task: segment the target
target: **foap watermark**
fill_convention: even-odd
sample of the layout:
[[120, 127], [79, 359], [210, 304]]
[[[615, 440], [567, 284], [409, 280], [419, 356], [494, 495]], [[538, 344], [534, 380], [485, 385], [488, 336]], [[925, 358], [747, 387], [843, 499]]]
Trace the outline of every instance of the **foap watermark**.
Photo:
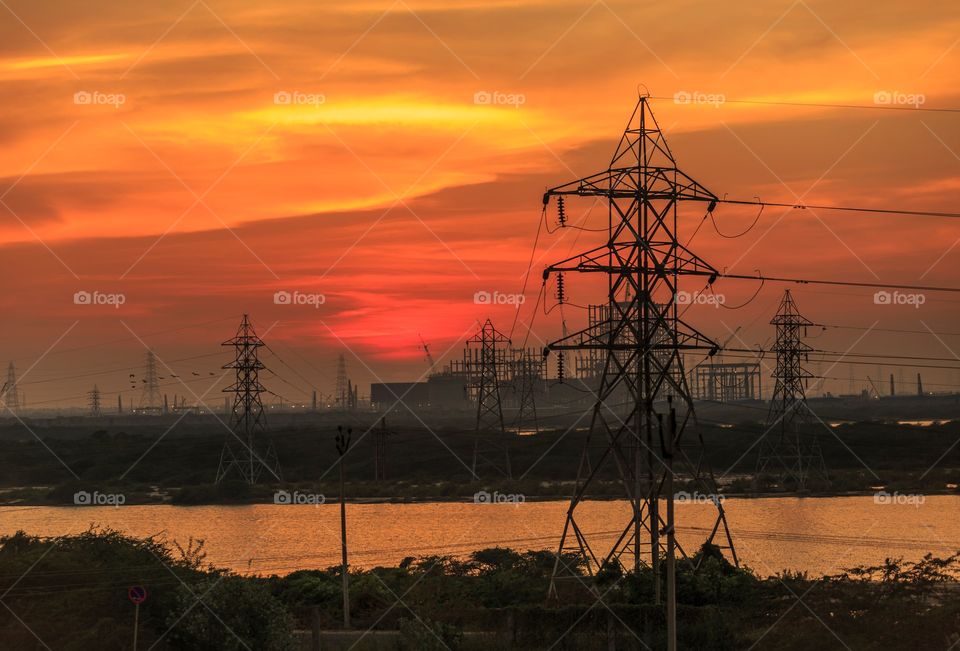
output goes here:
[[685, 91], [679, 91], [674, 94], [673, 99], [676, 104], [686, 104], [711, 105], [717, 108], [726, 102], [725, 94], [715, 93], [707, 93], [696, 91], [691, 92]]
[[491, 92], [483, 91], [479, 91], [474, 94], [473, 100], [475, 105], [490, 106], [511, 106], [518, 108], [526, 103], [526, 95], [519, 93], [506, 93], [497, 91]]
[[326, 102], [326, 95], [319, 93], [309, 93], [298, 91], [279, 91], [275, 93], [273, 98], [274, 104], [282, 106], [311, 106], [318, 107]]
[[311, 505], [318, 506], [324, 504], [326, 500], [324, 494], [312, 493], [303, 493], [296, 490], [292, 492], [281, 489], [275, 492], [273, 498], [273, 503], [279, 505]]
[[880, 290], [875, 293], [873, 299], [874, 303], [878, 305], [910, 305], [917, 309], [927, 301], [924, 293], [905, 293], [898, 291], [891, 292]]
[[725, 304], [725, 295], [711, 292], [694, 292], [678, 291], [676, 294], [676, 303], [679, 305], [711, 305], [715, 307], [719, 307]]
[[490, 292], [482, 290], [475, 292], [473, 299], [474, 303], [478, 305], [513, 305], [519, 308], [525, 301], [525, 296], [522, 294], [512, 294], [502, 293], [498, 291]]
[[921, 494], [907, 494], [896, 492], [891, 493], [884, 491], [880, 491], [874, 494], [874, 503], [878, 505], [911, 505], [919, 508], [925, 501], [925, 495]]
[[74, 305], [107, 305], [112, 306], [117, 309], [126, 302], [126, 298], [124, 294], [120, 293], [105, 293], [98, 291], [89, 291], [81, 290], [74, 293], [73, 298]]
[[525, 495], [521, 494], [513, 494], [501, 493], [497, 491], [491, 492], [481, 490], [474, 494], [473, 498], [474, 504], [520, 504], [525, 502]]
[[98, 491], [90, 492], [81, 490], [73, 494], [73, 504], [80, 506], [120, 506], [126, 503], [126, 498], [124, 494], [120, 493], [102, 493]]
[[924, 94], [918, 93], [910, 93], [898, 91], [876, 91], [873, 96], [873, 101], [875, 105], [894, 106], [911, 106], [918, 108], [927, 102]]
[[674, 494], [674, 501], [679, 504], [718, 504], [724, 501], [724, 496], [719, 494], [705, 494], [695, 491], [691, 493], [685, 491], [681, 491]]
[[307, 305], [317, 308], [326, 302], [326, 298], [324, 294], [316, 293], [306, 293], [296, 290], [292, 292], [280, 290], [274, 293], [273, 299], [275, 304], [280, 305]]
[[126, 102], [126, 96], [122, 93], [107, 93], [99, 91], [76, 91], [73, 96], [74, 104], [88, 106], [112, 106], [117, 109]]

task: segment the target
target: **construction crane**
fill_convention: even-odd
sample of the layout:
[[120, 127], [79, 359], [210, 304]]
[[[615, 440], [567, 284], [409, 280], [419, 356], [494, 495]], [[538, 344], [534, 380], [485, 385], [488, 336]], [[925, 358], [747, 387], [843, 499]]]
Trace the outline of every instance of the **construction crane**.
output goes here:
[[430, 351], [429, 344], [425, 342], [421, 335], [417, 334], [420, 341], [420, 348], [424, 351], [426, 360], [428, 363], [428, 373], [433, 370], [435, 366], [435, 362], [432, 355]]

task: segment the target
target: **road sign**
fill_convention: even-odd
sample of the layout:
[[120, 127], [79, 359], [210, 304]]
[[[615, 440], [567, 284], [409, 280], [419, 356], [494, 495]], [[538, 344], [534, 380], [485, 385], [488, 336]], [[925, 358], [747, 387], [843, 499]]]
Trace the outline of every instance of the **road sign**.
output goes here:
[[147, 590], [142, 586], [133, 586], [128, 589], [128, 599], [134, 604], [138, 606], [147, 600]]

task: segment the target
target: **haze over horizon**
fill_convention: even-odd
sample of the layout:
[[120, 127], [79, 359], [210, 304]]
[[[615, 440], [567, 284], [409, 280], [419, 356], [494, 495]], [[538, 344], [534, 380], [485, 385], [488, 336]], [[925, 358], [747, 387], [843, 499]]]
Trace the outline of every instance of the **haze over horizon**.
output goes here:
[[[440, 361], [459, 358], [461, 343], [485, 317], [536, 348], [560, 333], [558, 312], [534, 314], [542, 266], [601, 241], [603, 233], [566, 230], [537, 237], [543, 190], [605, 168], [640, 90], [647, 91], [680, 168], [717, 195], [748, 200], [955, 212], [960, 188], [960, 132], [953, 114], [928, 110], [960, 108], [960, 16], [938, 3], [739, 2], [709, 9], [690, 3], [493, 1], [448, 4], [434, 1], [356, 2], [348, 8], [293, 2], [277, 6], [199, 0], [135, 6], [12, 1], [0, 6], [0, 81], [9, 100], [0, 109], [0, 241], [7, 330], [0, 363], [16, 362], [29, 406], [82, 406], [94, 381], [105, 393], [126, 390], [148, 347], [201, 393], [230, 352], [219, 348], [245, 312], [280, 356], [322, 391], [332, 391], [336, 356], [344, 351], [356, 381], [415, 379], [426, 371], [420, 336]], [[756, 208], [722, 205], [715, 213], [717, 230], [699, 214], [681, 214], [680, 235], [684, 241], [702, 225], [691, 246], [715, 267], [736, 273], [942, 287], [957, 286], [960, 224], [956, 219], [766, 208], [752, 231], [733, 240], [757, 218]], [[863, 327], [812, 332], [817, 348], [960, 359], [956, 295], [925, 292], [923, 305], [877, 305], [873, 289], [791, 286], [803, 314], [818, 323]], [[770, 282], [740, 311], [696, 304], [687, 318], [716, 340], [764, 346], [783, 285]], [[733, 307], [751, 300], [757, 284], [722, 280], [713, 287]], [[513, 305], [477, 305], [476, 292], [519, 293], [531, 269], [519, 315]], [[930, 390], [959, 390], [957, 371], [919, 368]], [[571, 219], [601, 229], [606, 216], [583, 201], [567, 205]], [[124, 295], [123, 305], [77, 305], [73, 295], [81, 291]], [[321, 305], [275, 303], [277, 291], [324, 295]], [[596, 286], [570, 284], [571, 303], [598, 303]], [[846, 391], [848, 368], [841, 363], [818, 390]], [[281, 384], [269, 387], [291, 399], [308, 400], [303, 393]], [[873, 366], [857, 366], [858, 377], [884, 381]], [[822, 106], [921, 107], [923, 111]], [[569, 323], [583, 322], [580, 311], [567, 310]]]

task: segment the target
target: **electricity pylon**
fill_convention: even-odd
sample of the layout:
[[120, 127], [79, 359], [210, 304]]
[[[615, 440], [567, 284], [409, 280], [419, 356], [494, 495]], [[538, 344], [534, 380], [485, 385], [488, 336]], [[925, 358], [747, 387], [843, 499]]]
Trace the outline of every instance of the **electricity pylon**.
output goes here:
[[517, 433], [538, 434], [539, 430], [536, 407], [535, 394], [537, 383], [541, 380], [543, 362], [541, 357], [527, 350], [521, 350], [516, 353], [517, 357], [514, 361], [514, 375], [513, 380], [518, 399], [518, 409], [514, 423]]
[[815, 430], [803, 425], [810, 425], [810, 409], [806, 402], [805, 383], [814, 376], [804, 369], [803, 362], [808, 360], [809, 346], [802, 341], [801, 335], [812, 322], [800, 314], [789, 289], [784, 294], [777, 312], [770, 323], [776, 327], [776, 341], [773, 349], [776, 355], [775, 386], [768, 413], [765, 432], [760, 444], [756, 476], [772, 475], [781, 480], [791, 480], [798, 490], [804, 490], [812, 474], [827, 480], [826, 466]]
[[221, 368], [226, 369], [235, 369], [235, 383], [222, 391], [235, 394], [229, 425], [230, 431], [223, 448], [215, 482], [220, 483], [234, 470], [241, 479], [250, 484], [256, 483], [265, 467], [274, 479], [280, 479], [276, 453], [271, 442], [265, 439], [265, 418], [260, 394], [266, 390], [259, 380], [259, 372], [266, 368], [258, 357], [258, 349], [265, 345], [255, 331], [245, 313], [235, 336], [220, 345], [233, 347], [235, 351], [235, 360]]
[[96, 383], [88, 394], [89, 415], [92, 417], [98, 417], [102, 416], [101, 401], [101, 393]]
[[467, 363], [470, 386], [477, 403], [472, 473], [476, 478], [478, 467], [481, 463], [490, 467], [506, 477], [512, 477], [509, 448], [505, 431], [500, 392], [500, 381], [505, 360], [506, 347], [511, 341], [495, 329], [491, 321], [487, 319], [477, 334], [467, 341]]
[[156, 361], [156, 355], [149, 349], [146, 353], [146, 359], [142, 390], [139, 405], [140, 409], [159, 412], [160, 408], [160, 394]]
[[[678, 412], [673, 452], [676, 473], [686, 473], [689, 487], [716, 496], [716, 482], [703, 460], [702, 437], [692, 446], [684, 440], [683, 433], [693, 414], [693, 403], [683, 369], [683, 353], [715, 354], [718, 345], [679, 318], [677, 296], [681, 279], [688, 275], [712, 282], [718, 272], [679, 241], [677, 231], [681, 205], [707, 202], [711, 212], [718, 197], [678, 169], [676, 163], [644, 95], [637, 104], [607, 170], [548, 190], [544, 196], [545, 208], [551, 197], [578, 196], [606, 202], [608, 222], [605, 244], [546, 268], [544, 283], [551, 273], [582, 272], [607, 276], [606, 313], [600, 321], [547, 345], [548, 350], [600, 351], [603, 360], [588, 437], [564, 525], [550, 585], [550, 596], [557, 597], [557, 580], [575, 575], [577, 568], [566, 564], [571, 555], [593, 576], [600, 570], [637, 570], [648, 564], [652, 570], [659, 602], [661, 554], [666, 551], [660, 535], [665, 525], [658, 503], [668, 469], [660, 455], [658, 418], [668, 411], [664, 400], [672, 396]], [[631, 512], [612, 545], [582, 529], [578, 520], [588, 491], [603, 466], [612, 460]], [[715, 517], [706, 542], [728, 550], [736, 564], [737, 559], [721, 501], [714, 497]], [[587, 453], [592, 445], [603, 450], [598, 459], [590, 460]]]
[[7, 378], [4, 390], [4, 404], [11, 413], [17, 414], [21, 406], [20, 393], [17, 380], [15, 367], [12, 361], [8, 364]]

